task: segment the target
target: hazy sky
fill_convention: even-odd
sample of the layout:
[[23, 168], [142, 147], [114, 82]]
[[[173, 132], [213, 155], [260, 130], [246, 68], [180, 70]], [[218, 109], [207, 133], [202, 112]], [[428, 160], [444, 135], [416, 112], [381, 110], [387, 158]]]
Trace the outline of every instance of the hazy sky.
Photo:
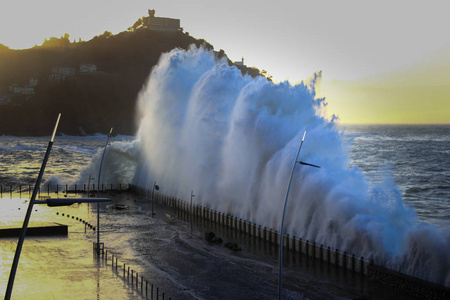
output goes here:
[[107, 30], [116, 33], [126, 30], [139, 18], [147, 14], [147, 9], [156, 9], [156, 16], [177, 18], [181, 19], [181, 26], [194, 37], [203, 38], [215, 46], [216, 51], [223, 48], [231, 60], [240, 60], [243, 56], [247, 65], [264, 69], [277, 80], [299, 81], [307, 78], [317, 71], [323, 71], [323, 82], [322, 91], [330, 104], [330, 112], [338, 114], [343, 122], [396, 123], [450, 123], [450, 24], [448, 0], [406, 1], [401, 0], [377, 1], [350, 0], [298, 1], [230, 0], [226, 1], [198, 0], [187, 1], [167, 0], [93, 0], [89, 1], [39, 0], [1, 1], [0, 8], [0, 43], [13, 48], [26, 48], [42, 44], [43, 40], [52, 36], [60, 37], [66, 33], [73, 39], [89, 40]]

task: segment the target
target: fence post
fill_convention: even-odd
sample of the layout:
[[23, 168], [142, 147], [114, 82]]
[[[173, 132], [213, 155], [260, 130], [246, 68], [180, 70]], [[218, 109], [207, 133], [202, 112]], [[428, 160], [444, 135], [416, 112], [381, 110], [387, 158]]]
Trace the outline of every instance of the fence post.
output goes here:
[[348, 266], [347, 265], [347, 255], [346, 251], [344, 251], [343, 256], [343, 264], [344, 270], [346, 270]]
[[352, 272], [355, 272], [355, 254], [352, 254], [351, 262], [351, 266]]
[[320, 252], [319, 253], [320, 257], [320, 261], [323, 262], [323, 246], [324, 245], [320, 244]]
[[327, 259], [329, 265], [331, 261], [331, 249], [329, 246], [327, 249]]

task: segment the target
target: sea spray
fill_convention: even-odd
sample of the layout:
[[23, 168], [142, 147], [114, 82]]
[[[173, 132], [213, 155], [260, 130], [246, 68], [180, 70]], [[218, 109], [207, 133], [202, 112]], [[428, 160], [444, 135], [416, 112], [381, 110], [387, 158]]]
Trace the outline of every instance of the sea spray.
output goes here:
[[[194, 202], [274, 229], [279, 227], [288, 178], [295, 154], [304, 131], [307, 135], [300, 156], [301, 160], [319, 165], [321, 169], [310, 168], [300, 165], [295, 171], [286, 218], [286, 233], [364, 257], [389, 268], [441, 284], [450, 285], [450, 263], [447, 251], [450, 247], [450, 234], [418, 221], [415, 211], [404, 204], [401, 193], [388, 172], [384, 183], [371, 186], [357, 167], [348, 168], [348, 146], [333, 121], [325, 120], [326, 101], [315, 96], [315, 89], [321, 73], [315, 74], [311, 80], [294, 85], [284, 82], [275, 84], [262, 77], [253, 78], [242, 75], [236, 67], [230, 67], [224, 59], [217, 59], [212, 52], [193, 47], [189, 51], [175, 50], [162, 55], [159, 64], [153, 69], [148, 82], [139, 95], [138, 104], [138, 116], [139, 128], [136, 141], [132, 147], [135, 157], [129, 157], [132, 166], [126, 163], [116, 167], [136, 167], [133, 182], [149, 189], [155, 180], [163, 192], [187, 200], [192, 189], [196, 195]], [[113, 143], [110, 148], [120, 152], [124, 145], [116, 148]]]
[[[112, 137], [110, 144], [106, 149], [104, 161], [101, 174], [100, 182], [106, 184], [126, 183], [131, 182], [134, 176], [138, 162], [140, 148], [136, 140], [130, 141], [115, 141]], [[99, 143], [99, 147], [93, 156], [90, 162], [80, 173], [77, 180], [73, 183], [79, 185], [86, 184], [91, 176], [91, 180], [90, 184], [96, 186], [98, 180], [97, 178], [100, 166], [101, 158], [104, 150]]]

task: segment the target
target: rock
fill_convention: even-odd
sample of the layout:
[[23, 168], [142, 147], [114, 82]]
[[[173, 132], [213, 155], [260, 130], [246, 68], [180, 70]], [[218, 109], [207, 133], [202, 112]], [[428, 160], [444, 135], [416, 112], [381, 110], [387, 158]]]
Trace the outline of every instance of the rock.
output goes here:
[[225, 244], [224, 247], [226, 247], [231, 250], [234, 251], [240, 251], [242, 250], [238, 245], [237, 243], [233, 243], [229, 242]]
[[217, 244], [221, 244], [223, 243], [223, 239], [219, 237], [216, 236], [210, 241]]
[[215, 236], [216, 235], [212, 232], [209, 232], [205, 233], [205, 240], [211, 242], [212, 240]]
[[217, 244], [221, 244], [223, 241], [223, 239], [217, 236], [212, 232], [209, 232], [205, 233], [205, 240], [209, 242]]

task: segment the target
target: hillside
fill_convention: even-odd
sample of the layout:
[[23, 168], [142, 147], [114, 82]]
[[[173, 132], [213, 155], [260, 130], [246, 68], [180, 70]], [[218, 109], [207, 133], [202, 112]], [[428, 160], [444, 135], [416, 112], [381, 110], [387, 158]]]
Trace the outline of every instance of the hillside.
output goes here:
[[[71, 135], [87, 135], [97, 133], [107, 133], [112, 126], [117, 134], [134, 135], [136, 127], [135, 120], [135, 105], [138, 94], [148, 77], [152, 68], [158, 61], [161, 54], [175, 48], [186, 49], [192, 44], [212, 49], [214, 48], [205, 41], [196, 39], [182, 32], [153, 31], [144, 29], [113, 34], [107, 32], [86, 42], [70, 43], [68, 36], [46, 40], [43, 45], [24, 50], [12, 50], [0, 44], [0, 135], [22, 135], [30, 136], [50, 134], [58, 113], [62, 112], [62, 118], [58, 132]], [[240, 66], [241, 72], [256, 76], [260, 74], [259, 70]], [[226, 55], [222, 51], [218, 55]]]

